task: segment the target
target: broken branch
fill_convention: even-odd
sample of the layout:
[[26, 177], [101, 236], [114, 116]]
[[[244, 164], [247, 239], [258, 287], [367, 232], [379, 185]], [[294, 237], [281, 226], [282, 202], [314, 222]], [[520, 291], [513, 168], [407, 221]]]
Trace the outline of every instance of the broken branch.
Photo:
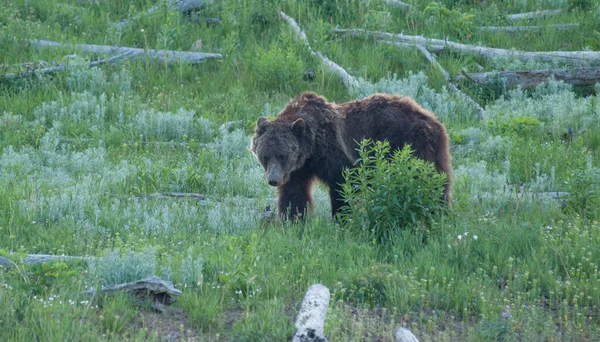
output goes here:
[[221, 54], [204, 53], [184, 51], [161, 50], [157, 50], [126, 47], [100, 45], [84, 44], [62, 44], [58, 42], [43, 40], [33, 40], [32, 44], [38, 47], [65, 48], [79, 49], [85, 52], [111, 54], [117, 53], [122, 54], [128, 53], [132, 58], [157, 60], [161, 62], [167, 62], [171, 64], [178, 62], [184, 62], [194, 64], [203, 62], [208, 59], [218, 59], [223, 58]]

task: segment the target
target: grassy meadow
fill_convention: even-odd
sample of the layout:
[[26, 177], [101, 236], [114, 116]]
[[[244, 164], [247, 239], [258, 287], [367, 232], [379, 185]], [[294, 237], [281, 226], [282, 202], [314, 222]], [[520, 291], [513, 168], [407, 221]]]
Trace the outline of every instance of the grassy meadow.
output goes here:
[[[422, 341], [600, 341], [600, 100], [600, 85], [578, 88], [552, 80], [532, 89], [505, 89], [501, 81], [492, 86], [477, 86], [465, 81], [456, 85], [486, 109], [483, 120], [463, 95], [448, 92], [443, 75], [414, 47], [398, 47], [363, 38], [339, 37], [333, 28], [359, 28], [451, 40], [467, 44], [530, 51], [600, 50], [600, 10], [596, 1], [578, 0], [444, 0], [437, 2], [406, 0], [413, 6], [406, 10], [389, 6], [382, 0], [216, 0], [200, 12], [200, 18], [218, 18], [222, 23], [213, 27], [191, 19], [164, 0], [1, 0], [0, 11], [0, 255], [15, 261], [13, 267], [0, 269], [0, 341], [283, 341], [293, 336], [295, 317], [308, 286], [321, 282], [332, 291], [325, 332], [330, 341], [392, 341], [396, 327], [409, 329]], [[247, 150], [257, 116], [275, 116], [291, 98], [309, 89], [340, 103], [382, 91], [409, 96], [436, 114], [449, 130], [454, 171], [454, 208], [427, 226], [400, 230], [383, 244], [359, 238], [331, 219], [327, 189], [317, 187], [315, 213], [305, 224], [264, 220], [265, 207], [274, 205], [275, 189], [266, 184], [261, 166]], [[71, 49], [38, 48], [29, 43], [32, 39], [188, 51], [201, 40], [200, 52], [221, 53], [224, 58], [195, 65], [128, 59], [89, 68], [89, 61], [108, 58]], [[136, 280], [153, 274], [171, 281], [184, 294], [162, 315], [126, 296], [108, 296], [91, 301], [84, 289]], [[513, 57], [489, 59], [444, 51], [436, 58], [453, 77], [464, 68], [470, 72], [574, 67], [566, 63], [524, 61]], [[359, 79], [359, 85], [349, 90], [299, 40], [279, 15], [281, 10], [297, 21], [312, 46]], [[30, 266], [20, 261], [23, 256], [35, 253], [95, 257], [94, 262], [58, 262]], [[66, 71], [9, 80], [1, 75], [29, 70], [25, 63], [45, 61], [45, 65], [65, 63]], [[506, 14], [562, 8], [561, 15], [514, 22], [507, 21]], [[540, 31], [513, 33], [483, 32], [480, 26], [541, 25]], [[203, 193], [204, 199], [156, 198], [147, 195], [166, 192]], [[551, 190], [570, 193], [561, 201], [538, 195]], [[547, 25], [579, 22], [576, 29], [557, 31]], [[119, 21], [136, 17], [126, 25], [118, 26]], [[155, 3], [157, 11], [145, 13]]]

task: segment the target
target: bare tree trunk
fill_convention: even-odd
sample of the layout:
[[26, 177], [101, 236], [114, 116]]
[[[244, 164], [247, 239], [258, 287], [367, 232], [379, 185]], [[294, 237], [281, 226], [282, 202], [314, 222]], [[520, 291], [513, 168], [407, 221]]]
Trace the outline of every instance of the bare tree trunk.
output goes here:
[[85, 52], [96, 53], [113, 54], [117, 53], [122, 54], [128, 53], [132, 58], [156, 60], [162, 62], [166, 62], [170, 64], [181, 62], [194, 64], [203, 62], [208, 59], [221, 59], [223, 55], [219, 54], [205, 53], [183, 51], [161, 50], [146, 50], [138, 48], [98, 45], [86, 44], [63, 44], [58, 42], [43, 40], [31, 40], [32, 44], [38, 47], [63, 48], [79, 49]]
[[426, 46], [430, 51], [439, 52], [447, 48], [464, 54], [480, 56], [491, 59], [492, 58], [506, 56], [516, 56], [525, 60], [534, 60], [550, 62], [555, 61], [567, 62], [586, 65], [592, 62], [600, 62], [600, 51], [559, 51], [537, 52], [529, 52], [486, 47], [462, 44], [444, 40], [427, 38], [420, 36], [412, 36], [401, 34], [395, 34], [378, 31], [367, 31], [359, 29], [335, 29], [334, 32], [342, 35], [360, 37], [366, 35], [374, 38], [380, 41], [402, 46], [418, 44]]
[[462, 80], [466, 78], [479, 84], [490, 84], [499, 79], [503, 79], [506, 81], [505, 86], [508, 88], [515, 88], [520, 85], [523, 88], [534, 88], [539, 84], [548, 80], [548, 78], [553, 77], [557, 80], [561, 80], [575, 86], [584, 86], [593, 85], [600, 81], [600, 67], [590, 67], [591, 68], [559, 69], [549, 69], [518, 71], [511, 71], [491, 72], [463, 74], [455, 76], [453, 80]]

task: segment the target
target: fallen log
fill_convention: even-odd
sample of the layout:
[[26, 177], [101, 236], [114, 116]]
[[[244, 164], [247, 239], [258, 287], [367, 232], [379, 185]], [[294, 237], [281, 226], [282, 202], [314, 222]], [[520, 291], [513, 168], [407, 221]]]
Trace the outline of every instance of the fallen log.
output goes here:
[[328, 288], [320, 284], [315, 284], [310, 286], [302, 302], [301, 307], [295, 322], [296, 332], [292, 338], [292, 342], [326, 342], [327, 340], [324, 334], [324, 328], [326, 316], [330, 300], [330, 293]]
[[397, 342], [418, 342], [418, 340], [411, 331], [408, 330], [403, 328], [398, 328], [394, 335], [395, 338]]
[[[149, 199], [173, 199], [188, 200], [205, 201], [207, 200], [207, 196], [203, 194], [197, 193], [192, 193], [170, 192], [161, 192], [157, 193], [137, 195], [133, 196], [136, 198]], [[110, 195], [111, 198], [117, 197], [120, 195], [114, 194]]]
[[[29, 70], [21, 73], [17, 73], [7, 74], [0, 78], [10, 79], [14, 79], [28, 77], [34, 75], [39, 75], [52, 73], [58, 71], [63, 71], [67, 68], [64, 63], [59, 64], [59, 65], [51, 67], [39, 69]], [[111, 63], [128, 56], [132, 54], [132, 51], [128, 51], [126, 52], [109, 58], [104, 60], [93, 61], [89, 63], [89, 67], [91, 67], [108, 63]]]
[[[182, 292], [174, 287], [172, 282], [161, 279], [155, 275], [141, 280], [122, 284], [103, 287], [100, 290], [100, 294], [111, 294], [124, 292], [132, 294], [137, 302], [141, 304], [149, 300], [153, 306], [154, 309], [160, 312], [164, 312], [164, 305], [169, 305], [175, 302]], [[94, 296], [98, 294], [97, 289], [93, 288], [85, 292], [87, 295]]]
[[296, 34], [298, 39], [300, 39], [308, 48], [311, 54], [312, 55], [318, 57], [322, 62], [326, 66], [334, 73], [339, 75], [342, 79], [344, 86], [349, 89], [357, 85], [358, 81], [340, 66], [334, 62], [330, 60], [320, 52], [316, 52], [312, 50], [309, 43], [305, 33], [304, 33], [294, 19], [288, 16], [284, 12], [280, 12], [281, 17], [292, 29]]
[[[65, 256], [42, 254], [29, 254], [20, 261], [25, 264], [32, 265], [43, 263], [58, 261], [66, 262], [75, 261], [88, 261], [94, 258], [92, 257], [69, 256]], [[7, 267], [14, 266], [15, 264], [12, 260], [5, 257], [0, 257], [0, 266]]]
[[476, 102], [469, 96], [465, 94], [459, 89], [451, 82], [451, 78], [449, 74], [435, 59], [427, 50], [423, 45], [417, 45], [417, 47], [424, 55], [429, 62], [442, 72], [450, 90], [455, 93], [463, 95], [467, 100], [470, 103], [475, 107], [478, 112], [479, 119], [483, 119], [484, 115], [484, 109]]
[[579, 27], [579, 23], [570, 23], [566, 24], [561, 24], [542, 26], [492, 26], [480, 27], [480, 31], [495, 32], [518, 32], [535, 31], [539, 31], [545, 28], [552, 29], [559, 31], [563, 31]]
[[428, 38], [421, 36], [413, 36], [377, 31], [368, 31], [360, 29], [334, 29], [333, 32], [341, 35], [359, 37], [367, 36], [372, 37], [379, 41], [401, 46], [424, 45], [431, 51], [438, 53], [446, 49], [469, 55], [481, 56], [490, 59], [500, 57], [516, 56], [525, 60], [531, 60], [551, 62], [556, 61], [566, 62], [584, 65], [594, 62], [600, 62], [600, 51], [561, 51], [531, 52], [493, 48], [463, 44], [445, 40]]
[[[206, 6], [207, 2], [211, 3], [215, 0], [210, 0], [206, 1], [202, 0], [176, 0], [174, 4], [174, 8], [179, 12], [184, 13], [188, 13], [200, 10]], [[155, 13], [159, 9], [159, 5], [155, 4], [147, 10], [131, 18], [125, 19], [117, 23], [117, 27], [123, 28], [135, 20], [137, 20], [145, 16]]]
[[506, 88], [515, 88], [519, 86], [523, 88], [535, 88], [537, 85], [546, 81], [552, 77], [557, 80], [561, 80], [574, 86], [586, 86], [593, 85], [600, 81], [600, 67], [583, 67], [572, 69], [548, 69], [517, 71], [510, 71], [475, 73], [465, 73], [455, 76], [453, 80], [458, 81], [466, 79], [481, 85], [486, 84], [492, 84], [499, 79], [504, 79]]
[[526, 19], [530, 19], [543, 17], [550, 16], [555, 16], [560, 14], [564, 11], [561, 9], [556, 9], [554, 10], [540, 10], [532, 12], [520, 13], [508, 15], [506, 17], [508, 20], [513, 21], [521, 20]]
[[132, 58], [156, 60], [164, 63], [165, 62], [172, 64], [178, 62], [184, 62], [194, 64], [203, 62], [208, 59], [221, 59], [223, 55], [219, 54], [183, 51], [161, 50], [157, 50], [127, 47], [99, 45], [85, 44], [63, 44], [59, 42], [43, 40], [32, 40], [32, 45], [39, 47], [62, 48], [78, 49], [82, 51], [91, 53], [118, 54], [123, 54], [128, 53]]

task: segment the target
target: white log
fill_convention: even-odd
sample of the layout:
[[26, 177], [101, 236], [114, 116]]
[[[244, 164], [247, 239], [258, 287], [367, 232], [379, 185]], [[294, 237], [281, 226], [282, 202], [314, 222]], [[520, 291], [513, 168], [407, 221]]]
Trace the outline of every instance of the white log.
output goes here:
[[308, 290], [302, 302], [295, 324], [296, 328], [296, 332], [292, 338], [292, 342], [300, 342], [317, 341], [322, 342], [327, 341], [324, 335], [324, 328], [326, 316], [330, 300], [330, 293], [328, 288], [320, 284], [313, 284]]
[[184, 62], [194, 64], [203, 62], [208, 59], [221, 59], [222, 55], [218, 54], [183, 51], [161, 50], [146, 50], [139, 48], [113, 46], [84, 44], [63, 44], [59, 42], [43, 40], [31, 40], [32, 44], [38, 47], [63, 48], [78, 49], [85, 52], [93, 53], [116, 54], [123, 54], [127, 53], [132, 58], [157, 60], [164, 63], [165, 61], [170, 64], [180, 62]]
[[563, 31], [579, 27], [579, 23], [570, 23], [568, 24], [561, 24], [542, 26], [489, 26], [480, 28], [481, 31], [496, 32], [518, 32], [535, 31], [539, 31], [546, 27], [550, 29], [554, 29], [558, 31]]
[[319, 58], [325, 66], [326, 66], [334, 73], [338, 75], [342, 78], [343, 83], [346, 88], [349, 89], [357, 85], [357, 80], [352, 76], [344, 69], [340, 66], [334, 62], [330, 60], [319, 51], [315, 52], [311, 48], [306, 35], [293, 18], [287, 16], [284, 12], [280, 12], [281, 17], [292, 29], [296, 34], [298, 38], [307, 46], [311, 54]]
[[449, 74], [435, 59], [427, 50], [423, 45], [417, 45], [417, 48], [423, 53], [427, 60], [443, 73], [445, 79], [451, 91], [462, 95], [466, 98], [469, 103], [475, 107], [478, 112], [479, 119], [483, 119], [484, 115], [484, 109], [476, 102], [469, 96], [465, 94], [459, 89], [451, 82], [451, 78]]
[[396, 34], [378, 31], [367, 31], [359, 29], [335, 29], [333, 32], [343, 35], [360, 37], [365, 35], [370, 36], [380, 41], [400, 46], [413, 45], [423, 45], [433, 52], [439, 52], [445, 49], [449, 49], [466, 54], [480, 56], [491, 59], [497, 57], [516, 56], [525, 60], [534, 60], [550, 62], [555, 61], [568, 62], [585, 65], [591, 62], [600, 62], [600, 51], [562, 51], [530, 52], [493, 48], [463, 44], [445, 40], [428, 38], [421, 36], [413, 36], [401, 34]]
[[418, 342], [418, 340], [413, 333], [408, 330], [403, 328], [398, 328], [394, 335], [397, 342]]
[[527, 19], [538, 18], [548, 16], [555, 16], [560, 14], [564, 11], [561, 9], [557, 9], [555, 10], [541, 10], [532, 12], [520, 13], [515, 14], [507, 15], [507, 19], [513, 21]]
[[539, 84], [545, 82], [551, 77], [557, 80], [561, 80], [575, 86], [586, 86], [593, 85], [600, 81], [600, 67], [590, 67], [588, 68], [562, 69], [548, 69], [517, 71], [511, 71], [491, 72], [463, 74], [455, 76], [453, 80], [462, 80], [466, 78], [479, 84], [490, 84], [494, 82], [499, 78], [504, 79], [506, 88], [515, 88], [520, 85], [523, 88], [534, 88]]

